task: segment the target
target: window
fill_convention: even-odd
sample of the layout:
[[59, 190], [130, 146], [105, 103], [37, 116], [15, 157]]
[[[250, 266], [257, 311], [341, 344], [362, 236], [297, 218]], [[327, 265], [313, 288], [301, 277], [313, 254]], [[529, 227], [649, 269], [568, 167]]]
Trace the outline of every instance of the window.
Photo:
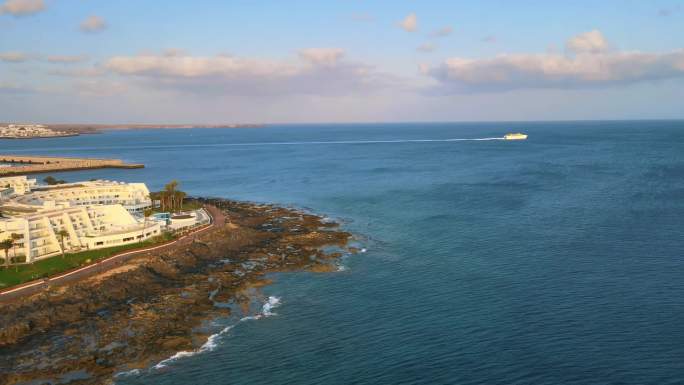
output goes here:
[[97, 242], [95, 244], [96, 246], [100, 246], [104, 244], [104, 242], [102, 241]]

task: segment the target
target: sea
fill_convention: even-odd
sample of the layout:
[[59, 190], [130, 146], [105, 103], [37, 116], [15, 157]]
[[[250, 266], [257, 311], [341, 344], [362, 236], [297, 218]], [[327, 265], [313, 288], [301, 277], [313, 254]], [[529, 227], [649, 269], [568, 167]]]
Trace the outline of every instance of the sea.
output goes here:
[[[1, 142], [1, 153], [117, 158], [146, 165], [145, 169], [80, 171], [51, 174], [68, 182], [95, 178], [146, 183], [154, 191], [175, 178], [187, 194], [278, 204], [314, 212], [340, 222], [343, 228], [353, 232], [363, 252], [343, 257], [337, 273], [275, 273], [272, 285], [262, 288], [262, 301], [250, 317], [211, 320], [207, 326], [213, 334], [208, 343], [195, 351], [181, 352], [148, 369], [118, 373], [117, 385], [152, 384], [661, 384], [684, 384], [684, 121], [583, 121], [579, 122], [533, 122], [271, 125], [262, 128], [134, 130], [64, 138]], [[523, 141], [500, 140], [506, 132], [524, 132], [530, 137]]]

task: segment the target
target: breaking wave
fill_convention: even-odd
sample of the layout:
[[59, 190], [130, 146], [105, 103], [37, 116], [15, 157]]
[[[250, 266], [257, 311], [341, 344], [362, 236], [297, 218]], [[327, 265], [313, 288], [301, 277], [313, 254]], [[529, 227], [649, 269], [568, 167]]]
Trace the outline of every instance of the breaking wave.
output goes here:
[[[238, 324], [234, 324], [226, 327], [217, 333], [210, 335], [207, 340], [199, 349], [191, 351], [179, 351], [172, 356], [157, 363], [153, 368], [156, 369], [162, 369], [166, 367], [171, 363], [180, 359], [190, 357], [202, 353], [214, 350], [218, 345], [219, 338], [234, 328]], [[281, 298], [274, 296], [269, 296], [267, 301], [262, 305], [261, 312], [255, 315], [247, 316], [241, 318], [238, 323], [251, 320], [257, 320], [265, 317], [269, 317], [278, 314], [273, 312], [273, 309], [281, 305]], [[131, 373], [129, 374], [131, 375], [140, 373], [139, 372]], [[125, 372], [120, 375], [125, 375], [130, 372]]]

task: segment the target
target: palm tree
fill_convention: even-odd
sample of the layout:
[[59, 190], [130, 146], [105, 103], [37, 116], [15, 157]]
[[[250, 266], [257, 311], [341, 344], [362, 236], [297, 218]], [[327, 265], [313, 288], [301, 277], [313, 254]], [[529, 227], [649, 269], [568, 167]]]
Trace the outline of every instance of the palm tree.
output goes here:
[[23, 235], [21, 234], [15, 233], [11, 233], [11, 235], [10, 236], [13, 241], [13, 252], [15, 260], [15, 264], [16, 263], [17, 255], [16, 249], [17, 241], [18, 241], [23, 238]]
[[144, 223], [142, 235], [140, 239], [140, 241], [141, 243], [143, 239], [145, 234], [147, 222], [148, 222], [148, 218], [152, 215], [153, 211], [152, 209], [145, 209], [143, 213], [144, 215]]
[[12, 249], [14, 242], [11, 238], [8, 238], [0, 242], [0, 249], [4, 250], [5, 258], [5, 267], [8, 268], [10, 263], [9, 256], [9, 250]]
[[178, 210], [181, 211], [182, 211], [183, 207], [183, 202], [185, 198], [187, 195], [185, 192], [181, 191], [176, 191], [174, 195], [178, 204]]
[[173, 211], [175, 207], [175, 196], [176, 188], [177, 188], [179, 184], [177, 180], [172, 180], [172, 181], [168, 183], [165, 187], [164, 191], [166, 194], [166, 198], [170, 199], [170, 203], [171, 211]]
[[64, 238], [69, 236], [69, 234], [65, 229], [61, 229], [58, 233], [59, 237], [60, 237], [60, 241], [62, 253], [62, 258], [66, 257], [65, 256], [65, 253]]
[[154, 207], [154, 202], [156, 201], [160, 201], [160, 207], [161, 205], [161, 193], [159, 192], [150, 192], [150, 194], [149, 196], [152, 202], [152, 207]]

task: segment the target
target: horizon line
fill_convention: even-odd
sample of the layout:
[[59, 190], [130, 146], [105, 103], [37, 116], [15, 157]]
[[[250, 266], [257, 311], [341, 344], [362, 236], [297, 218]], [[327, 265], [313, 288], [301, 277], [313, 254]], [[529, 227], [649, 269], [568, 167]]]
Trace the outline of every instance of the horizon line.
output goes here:
[[181, 129], [186, 128], [190, 129], [195, 128], [231, 128], [228, 126], [243, 126], [233, 128], [247, 128], [251, 126], [275, 126], [298, 125], [359, 125], [382, 124], [450, 124], [479, 123], [560, 123], [595, 122], [647, 122], [684, 121], [684, 117], [678, 118], [647, 118], [625, 119], [538, 119], [524, 120], [520, 119], [502, 120], [417, 120], [395, 121], [357, 121], [343, 122], [321, 121], [282, 122], [218, 123], [211, 123], [207, 122], [199, 123], [103, 123], [53, 122], [22, 121], [8, 122], [9, 121], [0, 122], [0, 125], [9, 124], [25, 124], [55, 126], [57, 125], [62, 126], [70, 125], [79, 126], [107, 126], [101, 128], [105, 129], [109, 128], [126, 127], [142, 129], [147, 128], [176, 128]]

